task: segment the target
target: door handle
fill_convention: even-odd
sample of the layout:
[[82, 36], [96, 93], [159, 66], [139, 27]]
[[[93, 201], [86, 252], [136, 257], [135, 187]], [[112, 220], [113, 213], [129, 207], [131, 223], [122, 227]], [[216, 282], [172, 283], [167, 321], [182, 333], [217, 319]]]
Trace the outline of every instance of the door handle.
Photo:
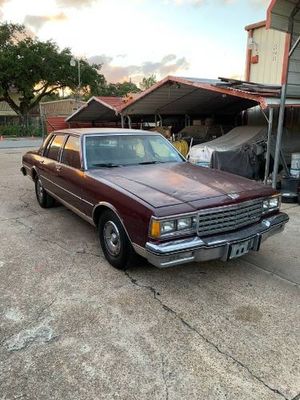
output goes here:
[[62, 167], [60, 166], [56, 166], [56, 170], [57, 172], [61, 171]]
[[40, 164], [44, 164], [44, 160], [40, 160], [39, 162]]

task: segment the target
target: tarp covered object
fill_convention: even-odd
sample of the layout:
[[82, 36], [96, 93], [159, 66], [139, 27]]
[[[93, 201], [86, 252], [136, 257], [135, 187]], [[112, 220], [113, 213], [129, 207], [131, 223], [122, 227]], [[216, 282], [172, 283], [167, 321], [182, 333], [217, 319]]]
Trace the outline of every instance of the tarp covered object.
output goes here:
[[259, 145], [265, 141], [267, 133], [267, 128], [260, 126], [241, 126], [235, 128], [225, 135], [207, 143], [197, 145], [192, 147], [189, 154], [189, 158], [190, 162], [205, 166], [208, 166], [237, 174], [246, 177], [253, 178], [257, 176], [259, 169], [263, 147]]
[[192, 163], [210, 163], [212, 154], [215, 151], [229, 151], [238, 150], [246, 145], [250, 146], [254, 144], [258, 143], [266, 138], [267, 132], [267, 128], [260, 126], [240, 126], [233, 129], [225, 135], [222, 136], [212, 141], [197, 145], [192, 147], [189, 153], [189, 158]]
[[213, 152], [210, 165], [213, 168], [221, 170], [245, 177], [251, 179], [259, 179], [261, 165], [264, 159], [263, 155], [257, 154], [251, 146], [245, 146], [241, 149], [236, 150], [230, 151], [232, 150], [221, 152], [217, 151]]

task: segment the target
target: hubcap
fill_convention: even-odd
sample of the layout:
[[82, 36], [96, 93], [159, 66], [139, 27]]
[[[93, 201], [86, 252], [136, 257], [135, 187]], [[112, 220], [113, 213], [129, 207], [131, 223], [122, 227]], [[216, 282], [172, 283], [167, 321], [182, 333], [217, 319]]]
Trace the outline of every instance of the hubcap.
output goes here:
[[44, 201], [43, 200], [44, 194], [44, 192], [41, 181], [39, 180], [41, 179], [38, 179], [37, 184], [37, 195], [40, 202]]
[[120, 252], [121, 247], [121, 243], [120, 234], [118, 229], [115, 223], [111, 221], [107, 221], [104, 226], [103, 231], [104, 243], [107, 250], [112, 256], [118, 256]]

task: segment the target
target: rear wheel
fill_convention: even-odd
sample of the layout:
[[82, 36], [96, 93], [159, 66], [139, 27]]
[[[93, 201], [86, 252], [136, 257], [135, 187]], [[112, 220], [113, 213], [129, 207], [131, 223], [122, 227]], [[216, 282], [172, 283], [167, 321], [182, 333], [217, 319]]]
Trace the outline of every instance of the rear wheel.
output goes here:
[[104, 254], [106, 258], [112, 266], [118, 269], [125, 270], [128, 264], [128, 262], [132, 257], [134, 252], [124, 228], [118, 217], [113, 212], [108, 210], [103, 213], [100, 217], [98, 225], [98, 232], [101, 246]]
[[42, 208], [48, 208], [53, 207], [53, 206], [55, 202], [54, 198], [47, 193], [43, 187], [42, 183], [39, 177], [37, 175], [35, 182], [35, 189], [37, 200], [39, 204]]

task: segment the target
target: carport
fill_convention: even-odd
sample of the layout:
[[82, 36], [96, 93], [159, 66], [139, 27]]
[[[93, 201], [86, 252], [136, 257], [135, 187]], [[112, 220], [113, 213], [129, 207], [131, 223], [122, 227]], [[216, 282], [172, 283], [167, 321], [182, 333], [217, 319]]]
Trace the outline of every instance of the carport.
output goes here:
[[94, 96], [85, 104], [77, 110], [67, 118], [66, 117], [66, 122], [73, 126], [75, 122], [76, 123], [80, 123], [90, 124], [95, 127], [97, 123], [102, 122], [111, 123], [120, 121], [119, 109], [122, 105], [123, 101], [121, 97], [100, 96], [98, 97]]
[[[235, 115], [240, 112], [261, 103], [264, 105], [264, 99], [257, 90], [259, 90], [258, 86], [248, 84], [248, 91], [239, 90], [237, 81], [232, 84], [219, 79], [215, 80], [168, 76], [123, 106], [120, 111], [123, 117], [140, 117], [162, 122], [163, 117], [173, 115], [181, 115], [185, 116], [187, 121], [193, 118], [214, 114], [219, 115]], [[274, 95], [278, 89], [277, 87], [268, 87], [266, 94]]]
[[[269, 174], [271, 150], [271, 136], [274, 124], [274, 109], [279, 108], [281, 104], [280, 94], [281, 92], [281, 86], [275, 85], [268, 85], [223, 78], [217, 80], [213, 80], [168, 76], [126, 104], [119, 110], [122, 117], [122, 121], [127, 118], [131, 127], [131, 118], [147, 119], [163, 125], [163, 119], [169, 116], [180, 115], [184, 116], [186, 125], [190, 125], [192, 119], [213, 115], [221, 117], [229, 116], [233, 117], [243, 111], [255, 106], [259, 106], [265, 117], [268, 124], [268, 135], [267, 146], [266, 165], [264, 181], [266, 182]], [[281, 143], [277, 141], [275, 155], [278, 159], [277, 171], [280, 161], [286, 172], [289, 173], [281, 151]], [[287, 107], [300, 107], [300, 98], [291, 97], [287, 99], [284, 104], [284, 109]], [[277, 173], [273, 175], [273, 186], [276, 186]]]

